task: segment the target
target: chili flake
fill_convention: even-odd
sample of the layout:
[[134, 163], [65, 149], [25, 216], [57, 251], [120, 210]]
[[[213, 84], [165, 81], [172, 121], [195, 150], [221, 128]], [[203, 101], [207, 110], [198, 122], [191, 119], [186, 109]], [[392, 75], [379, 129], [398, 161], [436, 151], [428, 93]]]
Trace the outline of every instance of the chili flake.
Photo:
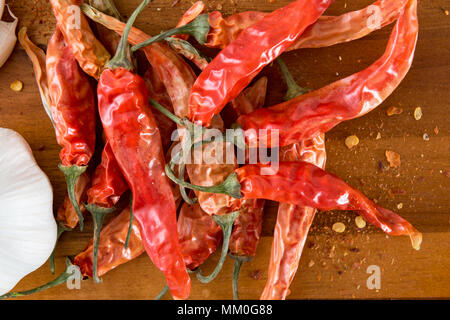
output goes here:
[[387, 150], [385, 154], [386, 156], [386, 158], [390, 165], [390, 167], [395, 167], [393, 168], [400, 167], [401, 163], [401, 156], [397, 153], [393, 151]]

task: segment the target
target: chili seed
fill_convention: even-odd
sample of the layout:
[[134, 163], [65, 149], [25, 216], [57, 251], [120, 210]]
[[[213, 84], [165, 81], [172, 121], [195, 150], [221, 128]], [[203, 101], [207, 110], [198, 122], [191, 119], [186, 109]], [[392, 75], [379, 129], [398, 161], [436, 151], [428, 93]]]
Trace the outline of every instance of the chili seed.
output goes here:
[[403, 208], [403, 203], [398, 203], [397, 205], [397, 209], [399, 209], [399, 210]]
[[338, 233], [342, 233], [344, 232], [346, 228], [344, 224], [340, 222], [338, 222], [334, 224], [333, 223], [332, 230]]
[[429, 135], [426, 133], [423, 135], [423, 139], [426, 141], [429, 141], [430, 139]]
[[420, 120], [422, 118], [423, 114], [422, 109], [419, 107], [417, 107], [414, 112], [414, 116], [415, 120]]
[[355, 223], [357, 227], [361, 229], [366, 227], [366, 222], [361, 216], [357, 216], [355, 219]]
[[22, 91], [23, 87], [23, 82], [19, 81], [21, 80], [17, 80], [13, 82], [12, 82], [10, 86], [10, 87], [13, 91], [18, 92]]
[[351, 149], [359, 144], [359, 139], [356, 135], [352, 135], [352, 136], [347, 137], [345, 141], [346, 146], [350, 149]]

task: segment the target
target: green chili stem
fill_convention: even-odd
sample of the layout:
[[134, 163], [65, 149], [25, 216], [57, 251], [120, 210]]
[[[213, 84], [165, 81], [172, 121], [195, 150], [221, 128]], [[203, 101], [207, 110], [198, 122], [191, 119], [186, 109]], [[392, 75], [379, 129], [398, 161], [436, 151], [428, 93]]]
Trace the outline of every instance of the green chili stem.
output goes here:
[[235, 221], [239, 215], [239, 211], [238, 211], [225, 215], [220, 216], [218, 214], [213, 216], [214, 221], [221, 227], [223, 234], [223, 241], [221, 255], [220, 259], [216, 267], [212, 273], [208, 276], [203, 276], [200, 269], [197, 272], [197, 278], [200, 282], [205, 283], [209, 283], [215, 279], [220, 272], [226, 259], [228, 252], [229, 247], [229, 243], [233, 227]]
[[283, 60], [279, 57], [277, 61], [280, 66], [282, 73], [288, 87], [287, 93], [286, 94], [284, 98], [285, 101], [287, 101], [307, 93], [309, 92], [309, 89], [301, 87], [296, 83], [292, 75]]
[[[72, 231], [71, 229], [66, 227], [59, 221], [57, 221], [57, 241], [58, 241], [63, 233], [67, 231]], [[55, 247], [49, 259], [51, 272], [53, 275], [55, 272], [55, 255], [56, 245], [55, 243]]]
[[150, 98], [149, 97], [149, 101], [152, 106], [178, 125], [182, 126], [185, 124], [182, 119], [178, 117], [169, 111], [163, 106], [156, 101]]
[[[55, 279], [46, 284], [36, 288], [30, 290], [19, 292], [11, 292], [7, 294], [0, 296], [0, 301], [8, 298], [12, 298], [25, 296], [40, 292], [47, 289], [57, 286], [64, 283], [72, 276], [78, 271], [81, 276], [81, 273], [78, 267], [73, 265], [67, 257], [66, 260], [66, 270], [60, 275]], [[73, 272], [68, 271], [73, 268]]]
[[177, 184], [190, 189], [195, 190], [202, 192], [222, 194], [228, 195], [234, 198], [239, 199], [243, 197], [241, 193], [241, 186], [238, 180], [236, 173], [230, 174], [227, 178], [222, 184], [215, 186], [203, 187], [205, 186], [194, 185], [184, 181], [176, 177], [174, 173], [169, 164], [167, 164], [165, 170], [168, 177]]
[[166, 284], [162, 291], [153, 299], [156, 300], [161, 300], [168, 291], [169, 289], [168, 285]]
[[235, 300], [239, 300], [239, 292], [238, 285], [240, 273], [241, 268], [244, 262], [248, 262], [252, 260], [252, 257], [242, 256], [238, 256], [230, 255], [231, 258], [235, 260], [233, 268], [233, 278], [232, 283], [233, 295], [233, 299]]
[[137, 17], [150, 2], [152, 0], [144, 0], [133, 13], [128, 20], [122, 36], [115, 55], [108, 63], [106, 67], [113, 70], [117, 68], [123, 68], [128, 70], [132, 70], [133, 68], [131, 61], [129, 61], [127, 53], [128, 47], [128, 37], [132, 27]]
[[125, 243], [124, 245], [125, 249], [128, 249], [133, 227], [134, 219], [134, 215], [132, 205], [132, 198], [131, 196], [130, 203], [130, 218], [129, 227]]
[[93, 280], [97, 283], [101, 283], [101, 279], [98, 276], [98, 251], [100, 239], [100, 235], [104, 219], [106, 215], [114, 211], [116, 208], [103, 208], [93, 204], [85, 205], [86, 209], [91, 213], [93, 220], [94, 225], [93, 238]]
[[71, 202], [78, 216], [80, 228], [82, 232], [84, 229], [84, 218], [75, 194], [75, 186], [78, 179], [87, 169], [87, 166], [81, 166], [73, 165], [69, 167], [63, 166], [61, 163], [58, 168], [64, 173], [66, 181], [68, 193]]
[[193, 21], [187, 25], [172, 29], [162, 33], [147, 40], [139, 44], [132, 47], [130, 51], [134, 52], [156, 42], [161, 41], [165, 39], [174, 35], [186, 34], [194, 37], [200, 44], [204, 45], [207, 40], [207, 36], [210, 30], [209, 18], [207, 14], [202, 14]]

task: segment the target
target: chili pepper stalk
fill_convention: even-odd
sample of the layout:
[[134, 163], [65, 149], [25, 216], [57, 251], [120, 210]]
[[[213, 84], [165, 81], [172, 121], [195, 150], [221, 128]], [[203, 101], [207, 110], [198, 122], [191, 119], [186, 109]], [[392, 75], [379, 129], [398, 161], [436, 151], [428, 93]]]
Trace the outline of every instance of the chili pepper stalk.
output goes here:
[[78, 267], [72, 264], [69, 258], [66, 258], [66, 267], [65, 271], [53, 280], [46, 284], [30, 290], [19, 292], [11, 292], [7, 294], [0, 296], [0, 300], [11, 298], [21, 297], [31, 295], [57, 286], [66, 283], [69, 279], [77, 274], [82, 275]]
[[153, 43], [161, 41], [169, 37], [176, 35], [190, 35], [194, 37], [200, 44], [204, 45], [207, 40], [207, 36], [210, 30], [209, 19], [208, 14], [203, 14], [198, 16], [195, 20], [188, 24], [177, 28], [172, 29], [155, 36], [148, 40], [132, 47], [130, 51], [134, 52], [147, 46]]
[[197, 270], [196, 275], [198, 280], [203, 283], [209, 283], [215, 279], [220, 272], [226, 259], [228, 253], [229, 247], [229, 243], [232, 231], [233, 226], [235, 221], [238, 217], [241, 212], [237, 211], [232, 213], [224, 215], [218, 216], [220, 215], [215, 215], [212, 217], [217, 224], [221, 227], [223, 234], [223, 242], [222, 246], [221, 255], [218, 263], [213, 271], [210, 275], [206, 276], [203, 275], [200, 269]]
[[[57, 221], [57, 243], [59, 239], [64, 232], [72, 231], [72, 229], [66, 227], [59, 221]], [[55, 272], [55, 255], [56, 245], [55, 248], [52, 253], [49, 259], [51, 272], [53, 275]]]

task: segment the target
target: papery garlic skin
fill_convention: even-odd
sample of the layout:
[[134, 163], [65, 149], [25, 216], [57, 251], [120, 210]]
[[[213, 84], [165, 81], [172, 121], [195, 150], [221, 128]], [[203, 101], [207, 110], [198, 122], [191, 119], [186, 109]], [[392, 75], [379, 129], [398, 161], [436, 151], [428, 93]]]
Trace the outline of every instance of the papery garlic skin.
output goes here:
[[[10, 15], [14, 18], [13, 22], [0, 21], [0, 69], [4, 65], [12, 53], [14, 48], [17, 41], [17, 38], [15, 33], [18, 22], [18, 18], [13, 14], [8, 5], [7, 7]], [[5, 4], [5, 0], [0, 0], [0, 20], [4, 10]]]
[[53, 191], [48, 178], [38, 166], [26, 141], [17, 133], [8, 129], [0, 128], [0, 295], [7, 293], [24, 277], [37, 269], [45, 263], [52, 252], [56, 242], [57, 227], [53, 214]]

